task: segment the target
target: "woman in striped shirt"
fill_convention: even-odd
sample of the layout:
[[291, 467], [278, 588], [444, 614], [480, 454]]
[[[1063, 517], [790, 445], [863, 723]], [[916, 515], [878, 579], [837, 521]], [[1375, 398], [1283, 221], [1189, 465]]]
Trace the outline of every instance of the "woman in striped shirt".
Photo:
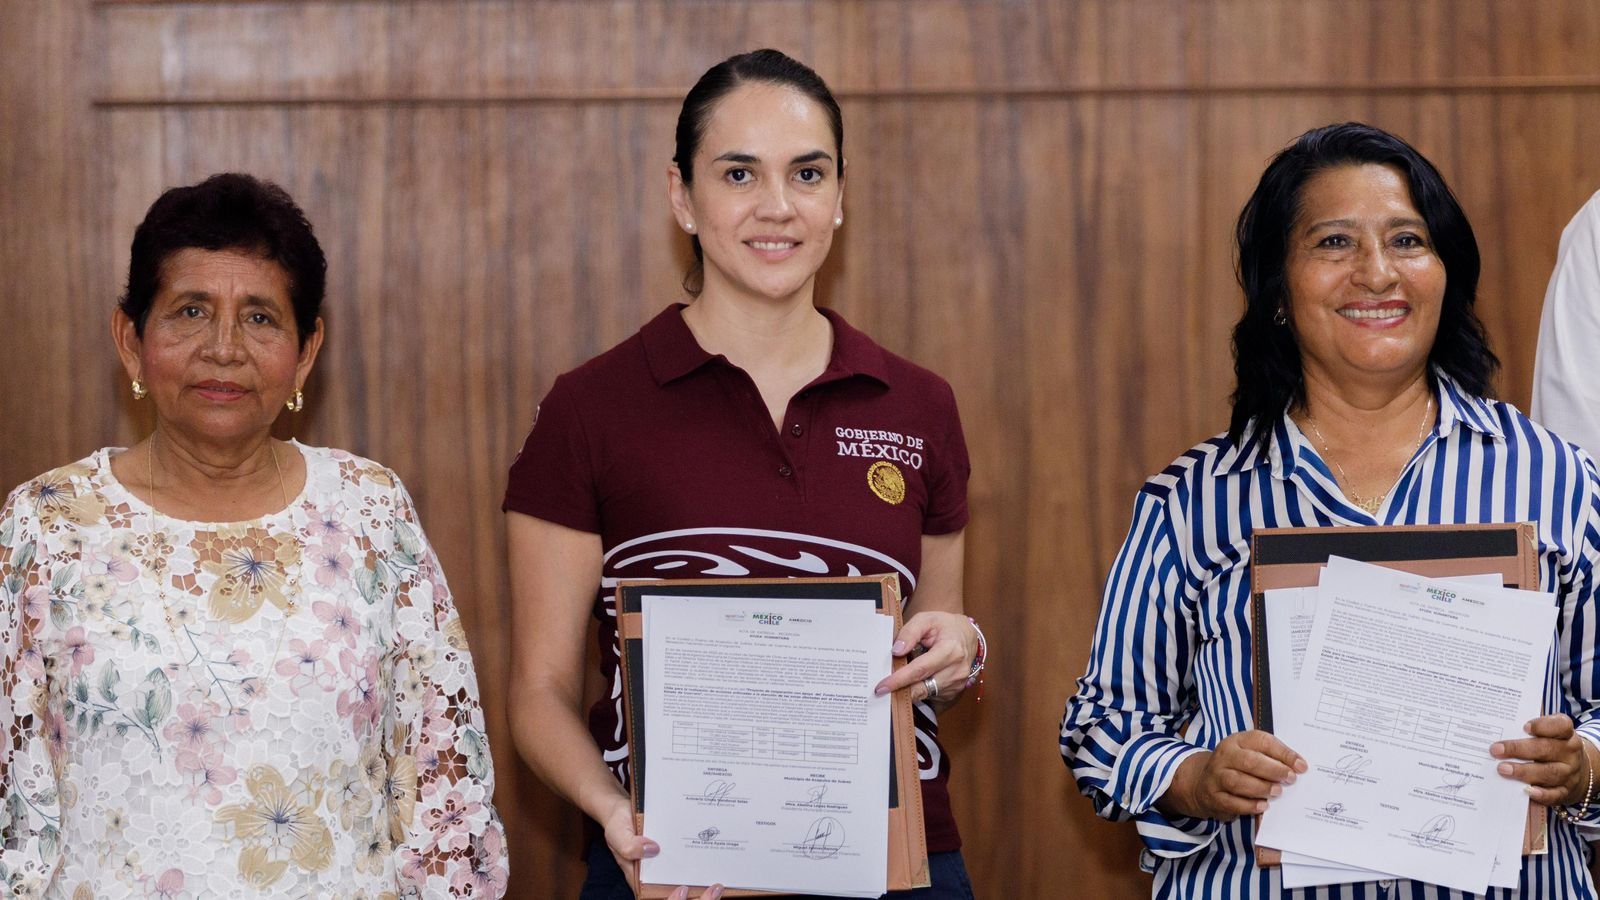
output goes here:
[[1284, 891], [1277, 870], [1255, 865], [1252, 819], [1307, 765], [1297, 753], [1252, 723], [1248, 614], [1251, 533], [1255, 527], [1500, 522], [1536, 522], [1541, 591], [1555, 593], [1560, 610], [1543, 704], [1558, 713], [1532, 720], [1527, 738], [1494, 744], [1502, 776], [1525, 782], [1534, 801], [1552, 806], [1548, 854], [1524, 857], [1519, 891], [1491, 890], [1489, 897], [1594, 898], [1586, 845], [1571, 820], [1600, 824], [1600, 806], [1585, 796], [1600, 760], [1593, 586], [1600, 545], [1600, 482], [1592, 460], [1504, 403], [1485, 398], [1496, 362], [1473, 310], [1480, 258], [1470, 224], [1435, 168], [1403, 140], [1369, 126], [1343, 123], [1306, 132], [1271, 162], [1237, 221], [1238, 266], [1248, 306], [1234, 331], [1236, 388], [1229, 431], [1197, 445], [1144, 484], [1136, 499], [1131, 530], [1111, 570], [1089, 665], [1065, 711], [1059, 746], [1080, 787], [1103, 817], [1136, 822], [1157, 897], [1455, 898], [1461, 892], [1401, 879]]

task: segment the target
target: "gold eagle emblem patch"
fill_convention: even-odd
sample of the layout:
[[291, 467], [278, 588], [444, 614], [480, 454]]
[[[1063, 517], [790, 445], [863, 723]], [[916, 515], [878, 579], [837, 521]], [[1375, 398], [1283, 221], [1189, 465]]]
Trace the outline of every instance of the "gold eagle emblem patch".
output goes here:
[[885, 461], [877, 461], [870, 466], [867, 473], [868, 484], [873, 493], [882, 500], [892, 505], [897, 505], [903, 501], [905, 496], [905, 482], [902, 472], [892, 463]]

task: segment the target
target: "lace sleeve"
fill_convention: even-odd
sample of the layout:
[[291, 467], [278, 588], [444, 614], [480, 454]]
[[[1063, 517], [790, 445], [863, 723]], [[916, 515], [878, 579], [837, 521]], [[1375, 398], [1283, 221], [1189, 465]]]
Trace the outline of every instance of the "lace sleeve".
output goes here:
[[434, 552], [421, 531], [411, 498], [396, 480], [395, 539], [391, 552], [400, 560], [395, 608], [394, 687], [394, 726], [384, 741], [391, 768], [392, 831], [401, 879], [428, 896], [500, 898], [506, 891], [509, 868], [503, 827], [492, 804], [494, 778], [477, 683], [462, 624]]
[[4, 743], [0, 745], [0, 794], [0, 883], [9, 887], [8, 896], [39, 896], [61, 863], [59, 785], [60, 758], [64, 750], [66, 725], [59, 711], [48, 708], [43, 658], [36, 638], [50, 604], [51, 581], [38, 560], [39, 532], [24, 486], [12, 494], [0, 512], [0, 645], [5, 649], [0, 664], [0, 725], [4, 730]]

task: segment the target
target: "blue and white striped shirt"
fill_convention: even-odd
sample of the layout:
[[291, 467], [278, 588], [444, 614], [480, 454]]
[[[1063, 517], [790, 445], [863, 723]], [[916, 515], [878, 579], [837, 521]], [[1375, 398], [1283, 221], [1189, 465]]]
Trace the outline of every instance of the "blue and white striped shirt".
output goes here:
[[[1436, 372], [1439, 417], [1374, 518], [1344, 497], [1327, 465], [1286, 415], [1259, 441], [1254, 424], [1237, 444], [1223, 436], [1204, 441], [1144, 484], [1137, 497], [1130, 531], [1109, 575], [1089, 666], [1064, 712], [1060, 752], [1099, 815], [1116, 821], [1133, 819], [1145, 845], [1144, 863], [1155, 873], [1155, 898], [1457, 898], [1470, 896], [1435, 885], [1400, 880], [1283, 891], [1278, 869], [1254, 866], [1251, 817], [1228, 823], [1163, 815], [1155, 806], [1182, 759], [1253, 725], [1249, 622], [1250, 540], [1253, 528], [1341, 525], [1536, 522], [1541, 590], [1556, 593], [1560, 608], [1544, 707], [1572, 715], [1586, 735], [1600, 741], [1600, 675], [1595, 660], [1596, 630], [1593, 578], [1600, 555], [1600, 482], [1593, 460], [1506, 404], [1471, 396]], [[1489, 898], [1595, 898], [1587, 867], [1588, 849], [1574, 826], [1551, 817], [1549, 854], [1525, 857], [1520, 891], [1490, 890]]]

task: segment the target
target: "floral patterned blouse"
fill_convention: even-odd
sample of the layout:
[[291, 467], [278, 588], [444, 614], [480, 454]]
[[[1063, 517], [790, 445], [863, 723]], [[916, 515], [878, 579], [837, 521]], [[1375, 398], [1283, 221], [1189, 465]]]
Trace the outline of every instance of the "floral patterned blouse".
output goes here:
[[0, 721], [0, 880], [18, 896], [195, 898], [243, 896], [357, 898], [501, 897], [509, 874], [503, 830], [491, 802], [493, 774], [475, 677], [460, 619], [410, 497], [392, 471], [349, 453], [294, 444], [307, 462], [306, 488], [285, 510], [252, 521], [222, 524], [181, 521], [153, 511], [112, 476], [109, 448], [21, 485], [0, 510]]

